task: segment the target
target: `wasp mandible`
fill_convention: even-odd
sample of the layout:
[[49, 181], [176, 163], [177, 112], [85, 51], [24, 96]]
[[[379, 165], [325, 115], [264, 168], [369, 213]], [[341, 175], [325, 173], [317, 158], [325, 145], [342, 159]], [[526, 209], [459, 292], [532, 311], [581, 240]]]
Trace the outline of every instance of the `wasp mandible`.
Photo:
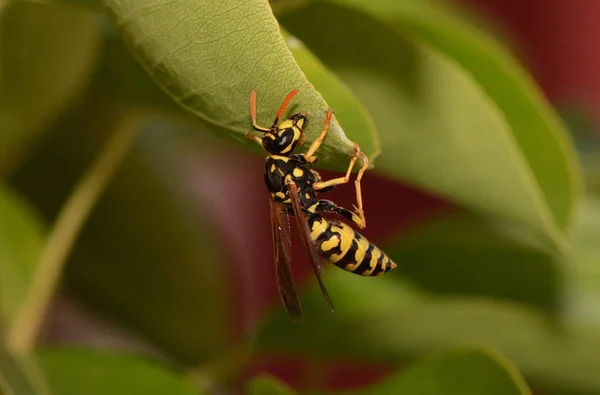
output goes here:
[[[303, 130], [308, 120], [307, 113], [301, 112], [279, 122], [290, 101], [299, 90], [293, 90], [286, 96], [270, 128], [258, 126], [256, 119], [256, 91], [251, 92], [250, 105], [253, 130], [263, 133], [262, 139], [249, 132], [247, 137], [259, 144], [269, 153], [266, 159], [264, 177], [270, 196], [270, 209], [278, 290], [285, 309], [294, 321], [303, 321], [302, 310], [291, 271], [291, 243], [289, 217], [294, 217], [324, 298], [332, 312], [333, 304], [321, 279], [322, 268], [321, 259], [325, 260], [347, 271], [364, 276], [379, 276], [395, 268], [396, 264], [382, 251], [350, 226], [340, 221], [324, 218], [321, 213], [331, 213], [339, 215], [362, 229], [366, 224], [363, 208], [360, 182], [368, 164], [368, 159], [361, 151], [359, 145], [354, 142], [354, 154], [344, 177], [323, 181], [317, 171], [308, 166], [317, 160], [315, 154], [326, 137], [332, 119], [332, 110], [327, 110], [325, 123], [321, 133], [305, 154], [293, 154], [294, 150], [303, 144], [305, 137]], [[318, 194], [332, 190], [335, 186], [349, 182], [352, 170], [359, 156], [364, 163], [357, 175], [355, 186], [357, 204], [352, 211], [338, 206], [332, 201], [319, 199]]]

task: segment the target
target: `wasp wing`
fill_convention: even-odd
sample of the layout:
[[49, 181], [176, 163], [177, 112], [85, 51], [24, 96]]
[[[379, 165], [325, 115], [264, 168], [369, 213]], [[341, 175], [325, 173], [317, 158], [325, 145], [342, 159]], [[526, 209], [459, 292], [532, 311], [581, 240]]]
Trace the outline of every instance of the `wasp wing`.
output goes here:
[[274, 251], [276, 273], [278, 289], [283, 305], [287, 312], [294, 321], [299, 322], [303, 320], [302, 310], [294, 282], [291, 270], [291, 237], [288, 214], [285, 208], [282, 204], [270, 199], [270, 209]]
[[309, 251], [309, 256], [314, 272], [316, 276], [322, 293], [331, 311], [334, 310], [333, 304], [323, 283], [321, 276], [322, 269], [320, 256], [310, 236], [310, 231], [308, 227], [306, 219], [300, 203], [298, 188], [294, 182], [288, 184], [289, 195], [300, 234], [306, 249]]

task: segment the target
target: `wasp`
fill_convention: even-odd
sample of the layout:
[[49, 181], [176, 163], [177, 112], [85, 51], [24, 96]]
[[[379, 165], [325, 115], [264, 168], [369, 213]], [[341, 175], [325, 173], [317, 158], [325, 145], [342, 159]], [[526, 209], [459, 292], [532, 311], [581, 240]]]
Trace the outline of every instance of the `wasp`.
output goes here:
[[[261, 145], [267, 152], [264, 177], [270, 197], [270, 210], [278, 290], [284, 307], [293, 320], [298, 322], [303, 320], [302, 310], [291, 271], [291, 240], [289, 217], [294, 217], [324, 298], [333, 313], [334, 307], [321, 278], [323, 271], [321, 261], [325, 260], [346, 271], [365, 276], [379, 276], [396, 267], [395, 263], [377, 247], [346, 223], [321, 216], [325, 213], [337, 214], [362, 229], [366, 224], [363, 208], [360, 182], [368, 164], [368, 158], [360, 150], [358, 144], [354, 143], [354, 153], [344, 177], [323, 181], [317, 171], [308, 167], [317, 160], [315, 154], [326, 137], [332, 119], [332, 111], [328, 109], [324, 126], [319, 136], [311, 145], [305, 154], [293, 154], [294, 150], [304, 144], [305, 136], [303, 130], [308, 120], [307, 114], [301, 111], [284, 120], [280, 120], [293, 97], [300, 90], [293, 90], [287, 95], [280, 108], [271, 127], [267, 128], [258, 125], [256, 119], [256, 91], [251, 92], [250, 103], [252, 127], [255, 131], [263, 133], [262, 138], [254, 135], [251, 130], [247, 135], [249, 139]], [[348, 183], [354, 166], [359, 157], [363, 163], [355, 182], [355, 188], [357, 204], [352, 211], [338, 206], [332, 201], [319, 199], [318, 194], [331, 190], [338, 185]]]

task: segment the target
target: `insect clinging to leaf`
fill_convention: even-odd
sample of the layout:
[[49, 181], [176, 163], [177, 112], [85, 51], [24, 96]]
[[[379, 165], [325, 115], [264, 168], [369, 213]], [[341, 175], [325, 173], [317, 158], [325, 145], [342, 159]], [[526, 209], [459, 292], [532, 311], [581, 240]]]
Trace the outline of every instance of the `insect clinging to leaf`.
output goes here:
[[[362, 229], [366, 226], [360, 182], [368, 166], [368, 158], [362, 153], [358, 144], [354, 143], [354, 153], [344, 176], [325, 181], [321, 179], [319, 173], [309, 167], [317, 158], [315, 154], [325, 139], [331, 123], [332, 111], [327, 109], [325, 123], [321, 133], [304, 154], [292, 153], [304, 143], [305, 137], [303, 130], [308, 120], [308, 115], [301, 111], [284, 120], [281, 119], [288, 105], [298, 90], [293, 90], [287, 95], [280, 108], [271, 127], [267, 128], [259, 126], [256, 119], [256, 91], [251, 92], [250, 105], [253, 130], [264, 134], [260, 137], [248, 132], [248, 138], [260, 144], [267, 152], [264, 177], [270, 197], [270, 209], [278, 290], [285, 309], [294, 321], [302, 321], [303, 317], [301, 306], [291, 271], [291, 243], [289, 217], [294, 217], [303, 243], [309, 254], [309, 258], [323, 295], [332, 312], [333, 304], [321, 278], [323, 272], [322, 259], [347, 271], [364, 276], [379, 276], [395, 268], [396, 264], [382, 251], [349, 225], [338, 220], [324, 218], [323, 213], [337, 214]], [[331, 190], [337, 186], [349, 182], [352, 169], [360, 157], [363, 164], [358, 173], [355, 183], [357, 204], [352, 211], [339, 206], [329, 200], [320, 199], [318, 195]]]

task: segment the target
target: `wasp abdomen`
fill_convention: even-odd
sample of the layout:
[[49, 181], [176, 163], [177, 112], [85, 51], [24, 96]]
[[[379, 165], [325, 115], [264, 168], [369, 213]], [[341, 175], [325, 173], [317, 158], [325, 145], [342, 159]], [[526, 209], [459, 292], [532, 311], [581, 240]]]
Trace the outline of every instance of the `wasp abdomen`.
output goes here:
[[309, 228], [311, 232], [311, 237], [320, 255], [327, 260], [337, 266], [347, 271], [364, 276], [379, 276], [389, 271], [397, 266], [391, 259], [376, 246], [368, 241], [365, 237], [346, 224], [336, 220], [328, 220], [318, 215], [314, 215], [309, 220]]

